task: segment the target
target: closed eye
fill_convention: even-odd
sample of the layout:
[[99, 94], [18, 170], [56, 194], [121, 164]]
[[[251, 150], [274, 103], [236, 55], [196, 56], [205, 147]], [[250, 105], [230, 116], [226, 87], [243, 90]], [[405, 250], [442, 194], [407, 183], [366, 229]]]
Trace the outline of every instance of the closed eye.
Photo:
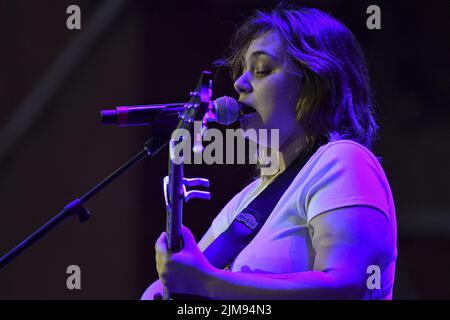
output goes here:
[[264, 76], [270, 74], [271, 72], [271, 70], [262, 70], [260, 71], [256, 71], [255, 73], [256, 75], [260, 75]]

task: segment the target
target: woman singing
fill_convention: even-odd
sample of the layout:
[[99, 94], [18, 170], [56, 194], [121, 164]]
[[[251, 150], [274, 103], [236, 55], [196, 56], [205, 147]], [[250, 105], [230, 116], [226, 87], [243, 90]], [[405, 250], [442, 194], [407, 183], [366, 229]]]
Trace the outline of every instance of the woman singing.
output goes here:
[[[355, 37], [340, 21], [316, 9], [287, 7], [282, 5], [269, 12], [258, 11], [238, 29], [232, 42], [232, 55], [227, 61], [235, 81], [234, 87], [242, 104], [255, 109], [240, 118], [242, 129], [279, 129], [279, 165], [278, 173], [267, 175], [262, 171], [260, 177], [242, 190], [223, 208], [198, 244], [189, 230], [183, 227], [183, 251], [171, 255], [167, 254], [165, 232], [156, 242], [156, 262], [159, 279], [148, 288], [142, 298], [153, 299], [160, 296], [164, 284], [171, 293], [196, 295], [215, 299], [392, 299], [396, 258], [396, 222], [394, 202], [387, 178], [378, 160], [371, 151], [378, 127], [375, 121], [369, 79], [362, 51]], [[288, 168], [299, 155], [306, 150], [313, 150], [308, 160], [285, 191], [261, 229], [247, 246], [223, 269], [214, 267], [203, 253], [247, 205]]]

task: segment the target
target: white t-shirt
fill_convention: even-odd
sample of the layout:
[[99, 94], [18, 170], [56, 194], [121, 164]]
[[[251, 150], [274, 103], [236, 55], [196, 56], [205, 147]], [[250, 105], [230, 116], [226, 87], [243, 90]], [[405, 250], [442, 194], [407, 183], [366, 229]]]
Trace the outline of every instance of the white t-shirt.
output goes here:
[[[396, 224], [394, 203], [388, 181], [378, 160], [367, 148], [351, 140], [337, 140], [323, 145], [316, 151], [294, 179], [277, 204], [261, 229], [248, 246], [243, 249], [230, 266], [230, 270], [235, 272], [288, 273], [313, 270], [314, 254], [308, 230], [308, 223], [319, 214], [338, 208], [355, 205], [363, 205], [375, 207], [388, 217], [391, 230], [387, 236], [391, 239], [393, 251], [392, 259], [382, 271], [381, 281], [385, 298], [392, 298], [392, 291], [394, 280], [396, 252]], [[214, 220], [211, 226], [199, 243], [202, 251], [228, 227], [236, 216], [266, 187], [259, 178], [246, 187], [231, 199]], [[372, 292], [374, 298], [380, 294]]]

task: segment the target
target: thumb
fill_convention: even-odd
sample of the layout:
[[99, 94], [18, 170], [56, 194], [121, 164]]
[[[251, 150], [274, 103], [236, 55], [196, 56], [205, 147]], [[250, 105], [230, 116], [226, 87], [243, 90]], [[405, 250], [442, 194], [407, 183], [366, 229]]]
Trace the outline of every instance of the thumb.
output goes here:
[[183, 226], [182, 227], [182, 233], [184, 246], [183, 250], [185, 249], [190, 250], [194, 249], [198, 250], [198, 247], [194, 237], [191, 231], [187, 227]]

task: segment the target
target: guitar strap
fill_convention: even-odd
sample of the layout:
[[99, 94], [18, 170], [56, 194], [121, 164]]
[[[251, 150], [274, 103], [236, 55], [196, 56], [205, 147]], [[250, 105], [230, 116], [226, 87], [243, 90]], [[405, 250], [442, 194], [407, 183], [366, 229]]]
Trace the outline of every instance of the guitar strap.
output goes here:
[[218, 236], [203, 252], [205, 256], [212, 265], [217, 268], [222, 269], [226, 268], [235, 258], [252, 240], [260, 230], [280, 199], [292, 182], [302, 168], [319, 147], [319, 142], [312, 147], [302, 152], [294, 161], [291, 165], [276, 178], [245, 208], [237, 215], [227, 229]]

